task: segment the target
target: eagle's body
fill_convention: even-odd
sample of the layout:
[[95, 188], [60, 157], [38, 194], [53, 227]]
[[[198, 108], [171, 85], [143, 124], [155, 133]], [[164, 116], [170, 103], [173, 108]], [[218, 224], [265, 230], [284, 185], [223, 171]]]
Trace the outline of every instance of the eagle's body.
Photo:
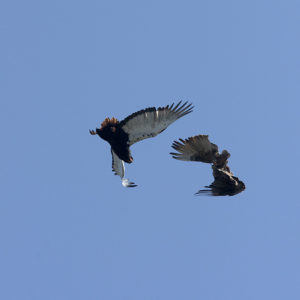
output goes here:
[[192, 104], [187, 104], [187, 102], [181, 105], [181, 100], [175, 107], [173, 103], [171, 106], [161, 107], [157, 108], [153, 107], [138, 111], [129, 116], [120, 122], [115, 118], [106, 118], [102, 123], [100, 128], [96, 128], [96, 131], [90, 130], [91, 135], [97, 135], [109, 143], [111, 147], [112, 157], [112, 167], [115, 174], [120, 176], [122, 180], [122, 184], [127, 187], [137, 186], [134, 183], [130, 182], [124, 177], [125, 171], [124, 162], [132, 163], [133, 161], [130, 150], [130, 146], [137, 142], [147, 138], [154, 137], [166, 129], [171, 124], [183, 116], [192, 112]]
[[213, 175], [215, 179], [213, 183], [208, 186], [205, 187], [210, 189], [206, 190], [201, 190], [196, 193], [196, 195], [205, 194], [207, 194], [215, 196], [225, 196], [227, 195], [232, 196], [237, 194], [245, 190], [245, 184], [237, 177], [233, 175], [228, 166], [224, 166], [223, 168], [218, 168], [214, 163], [212, 166], [213, 171]]
[[171, 153], [175, 159], [189, 161], [197, 161], [212, 164], [214, 182], [205, 188], [209, 188], [207, 189], [198, 191], [196, 194], [208, 194], [214, 196], [223, 196], [227, 195], [232, 196], [237, 194], [245, 190], [245, 184], [237, 177], [233, 175], [228, 166], [228, 160], [230, 153], [224, 149], [220, 155], [218, 151], [218, 146], [210, 142], [207, 135], [197, 135], [184, 140], [180, 138], [180, 142], [174, 141], [172, 147], [179, 152], [177, 153]]
[[100, 129], [96, 128], [96, 134], [100, 135], [99, 136], [110, 144], [113, 151], [117, 154], [120, 159], [130, 164], [133, 160], [129, 147], [128, 140], [129, 142], [129, 137], [127, 133], [121, 128], [120, 123], [117, 119], [113, 118], [112, 119], [106, 118], [104, 122], [102, 124]]

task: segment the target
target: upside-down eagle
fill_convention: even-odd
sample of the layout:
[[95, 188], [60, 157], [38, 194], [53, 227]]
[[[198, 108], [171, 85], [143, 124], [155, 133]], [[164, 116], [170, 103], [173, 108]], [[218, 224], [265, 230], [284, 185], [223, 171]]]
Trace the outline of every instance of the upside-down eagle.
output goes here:
[[230, 154], [227, 150], [223, 150], [220, 155], [218, 151], [218, 146], [210, 142], [207, 135], [198, 135], [184, 140], [179, 138], [180, 142], [176, 141], [173, 142], [172, 146], [178, 153], [171, 152], [172, 157], [179, 160], [188, 161], [198, 161], [206, 163], [211, 163], [212, 165], [214, 180], [209, 186], [205, 186], [206, 189], [198, 191], [195, 195], [205, 194], [215, 196], [223, 196], [227, 195], [232, 196], [237, 194], [245, 190], [245, 185], [238, 177], [234, 176], [227, 165]]
[[193, 106], [187, 102], [181, 104], [181, 100], [177, 105], [174, 106], [174, 102], [171, 106], [160, 107], [156, 109], [155, 107], [147, 108], [134, 113], [129, 116], [120, 122], [115, 118], [106, 118], [102, 123], [100, 128], [96, 128], [96, 131], [90, 130], [91, 135], [97, 135], [109, 143], [111, 147], [112, 159], [112, 169], [116, 175], [120, 176], [122, 181], [122, 185], [126, 187], [135, 187], [136, 185], [125, 178], [125, 169], [124, 162], [132, 163], [133, 159], [131, 155], [130, 146], [137, 142], [147, 138], [154, 137], [166, 129], [171, 124], [178, 119], [192, 112]]

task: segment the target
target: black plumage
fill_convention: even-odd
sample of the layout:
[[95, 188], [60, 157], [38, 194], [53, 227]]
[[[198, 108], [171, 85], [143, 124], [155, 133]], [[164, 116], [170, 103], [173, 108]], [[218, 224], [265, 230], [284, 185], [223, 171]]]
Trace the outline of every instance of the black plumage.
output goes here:
[[221, 154], [218, 151], [218, 146], [210, 142], [207, 135], [198, 135], [184, 140], [180, 138], [180, 142], [176, 141], [173, 142], [172, 146], [178, 153], [171, 152], [172, 157], [179, 160], [190, 161], [197, 161], [212, 164], [214, 182], [208, 186], [203, 190], [198, 191], [195, 195], [207, 194], [205, 195], [219, 196], [223, 196], [227, 195], [232, 196], [237, 194], [245, 190], [245, 184], [237, 177], [233, 175], [228, 165], [228, 159], [231, 155], [227, 150], [223, 150]]
[[106, 141], [110, 144], [113, 157], [113, 171], [121, 177], [123, 185], [127, 187], [132, 185], [128, 185], [130, 182], [124, 177], [125, 171], [124, 163], [122, 162], [132, 163], [133, 159], [130, 150], [130, 146], [137, 142], [147, 138], [154, 137], [166, 129], [167, 127], [178, 119], [192, 112], [193, 106], [187, 102], [182, 104], [181, 101], [176, 105], [172, 104], [171, 106], [160, 107], [158, 108], [153, 107], [138, 111], [130, 115], [120, 122], [115, 118], [106, 118], [102, 123], [100, 128], [96, 128], [96, 130], [90, 130], [90, 135], [97, 135]]

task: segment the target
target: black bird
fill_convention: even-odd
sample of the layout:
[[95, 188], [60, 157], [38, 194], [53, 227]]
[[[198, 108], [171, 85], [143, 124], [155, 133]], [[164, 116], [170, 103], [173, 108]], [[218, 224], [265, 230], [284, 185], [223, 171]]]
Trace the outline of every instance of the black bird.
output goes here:
[[228, 159], [231, 155], [227, 150], [223, 150], [221, 154], [219, 154], [217, 145], [210, 142], [207, 135], [198, 135], [184, 140], [179, 138], [180, 142], [176, 141], [173, 142], [172, 146], [178, 153], [171, 152], [172, 157], [179, 160], [188, 161], [198, 161], [212, 164], [214, 182], [208, 186], [204, 186], [208, 189], [200, 190], [195, 195], [206, 194], [216, 196], [223, 196], [227, 195], [232, 196], [237, 194], [245, 190], [245, 184], [237, 177], [233, 175], [228, 166]]
[[102, 123], [100, 128], [96, 128], [96, 131], [90, 130], [91, 135], [97, 135], [106, 141], [111, 145], [112, 161], [112, 168], [116, 175], [120, 175], [124, 187], [133, 187], [137, 185], [125, 178], [125, 169], [124, 162], [132, 163], [133, 159], [131, 155], [130, 146], [137, 142], [147, 138], [154, 137], [166, 129], [171, 124], [178, 119], [192, 112], [193, 106], [187, 102], [181, 104], [181, 100], [175, 107], [174, 103], [170, 106], [161, 107], [157, 108], [153, 107], [138, 111], [132, 114], [120, 122], [115, 118], [106, 118]]

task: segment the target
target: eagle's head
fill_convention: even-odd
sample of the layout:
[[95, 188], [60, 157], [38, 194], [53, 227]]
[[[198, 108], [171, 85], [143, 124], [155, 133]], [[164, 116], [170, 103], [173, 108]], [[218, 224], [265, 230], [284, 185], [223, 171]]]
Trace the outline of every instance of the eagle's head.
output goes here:
[[230, 157], [230, 153], [226, 150], [223, 150], [221, 154], [224, 158], [224, 160], [226, 160]]
[[114, 151], [120, 159], [128, 163], [132, 163], [133, 159], [127, 142], [128, 140], [128, 135], [121, 129], [119, 121], [115, 118], [106, 118], [102, 123], [100, 128], [96, 128], [96, 130], [90, 130], [90, 135], [97, 135], [109, 143]]
[[115, 133], [116, 133], [119, 122], [116, 118], [112, 117], [114, 118], [105, 118], [105, 120], [101, 123], [101, 127], [100, 128], [96, 128], [96, 131], [92, 130], [89, 131], [91, 135], [96, 135], [96, 134], [103, 139], [109, 142], [114, 134]]

